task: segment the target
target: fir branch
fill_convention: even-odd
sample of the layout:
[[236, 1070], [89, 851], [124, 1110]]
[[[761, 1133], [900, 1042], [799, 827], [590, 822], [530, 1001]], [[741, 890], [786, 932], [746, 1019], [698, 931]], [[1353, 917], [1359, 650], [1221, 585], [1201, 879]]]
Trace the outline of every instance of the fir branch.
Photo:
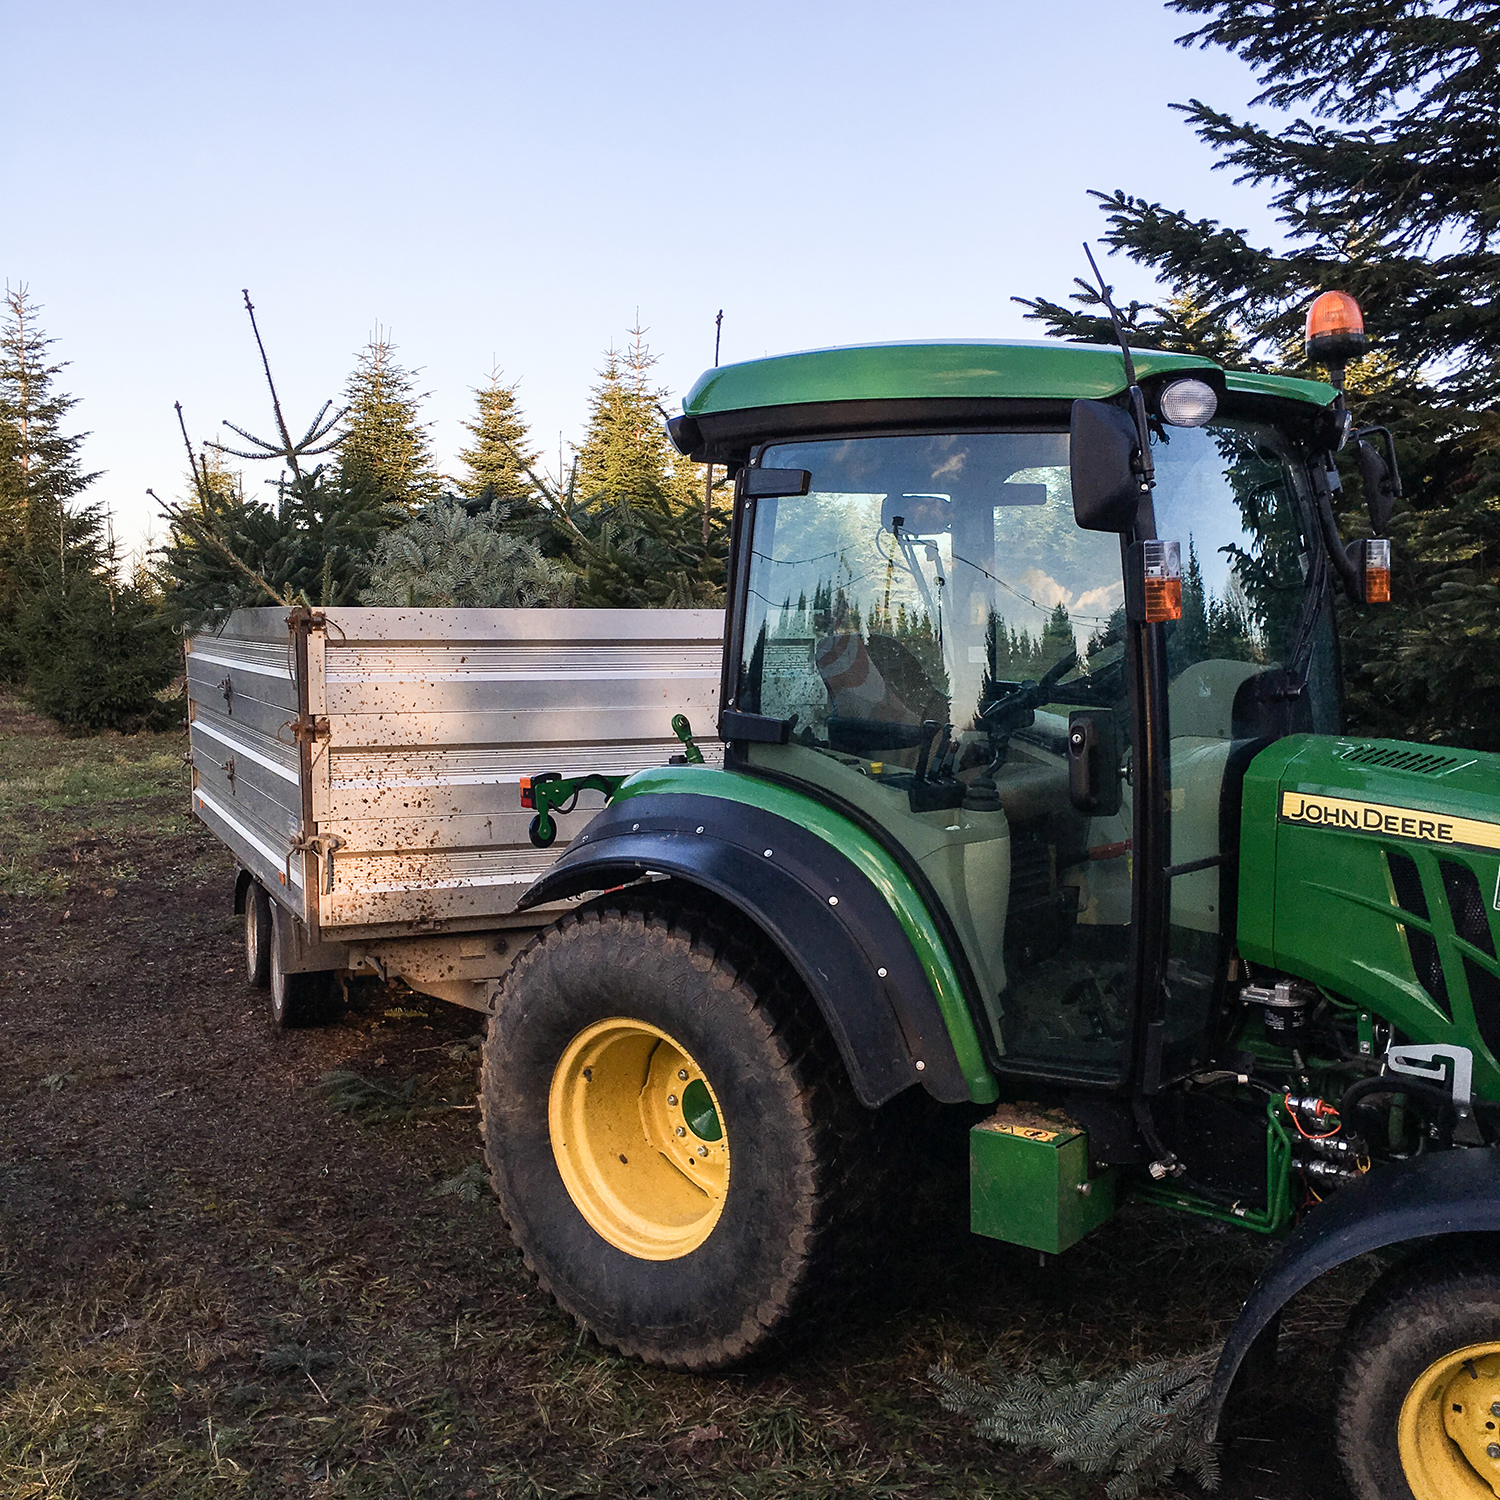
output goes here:
[[1183, 1358], [1138, 1365], [1108, 1380], [1078, 1380], [1065, 1363], [1054, 1361], [1035, 1370], [993, 1369], [988, 1383], [939, 1364], [929, 1370], [944, 1409], [973, 1417], [979, 1437], [1047, 1452], [1056, 1461], [1107, 1479], [1106, 1492], [1111, 1500], [1126, 1500], [1166, 1481], [1175, 1471], [1186, 1470], [1206, 1489], [1217, 1489], [1219, 1474], [1207, 1400], [1220, 1350], [1212, 1349]]

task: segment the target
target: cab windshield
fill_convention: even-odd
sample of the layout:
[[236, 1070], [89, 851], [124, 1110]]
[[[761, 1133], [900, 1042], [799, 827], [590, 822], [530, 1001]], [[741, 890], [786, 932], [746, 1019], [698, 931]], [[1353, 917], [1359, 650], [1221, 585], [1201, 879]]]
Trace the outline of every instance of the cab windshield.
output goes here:
[[[949, 725], [958, 775], [987, 763], [989, 710], [1019, 682], [1040, 681], [1058, 705], [1095, 704], [1119, 696], [1124, 593], [1118, 538], [1077, 529], [1072, 512], [1066, 432], [864, 437], [773, 445], [762, 454], [761, 465], [810, 470], [810, 494], [756, 503], [739, 702], [741, 709], [791, 721], [794, 741], [838, 753], [914, 760], [923, 724]], [[1227, 422], [1203, 429], [1170, 428], [1155, 445], [1157, 533], [1183, 546], [1184, 619], [1168, 629], [1170, 676], [1209, 659], [1227, 664], [1220, 677], [1240, 681], [1284, 662], [1301, 618], [1307, 550], [1295, 466], [1285, 442], [1264, 423]], [[1315, 685], [1317, 719], [1336, 718], [1326, 668]], [[1064, 721], [1044, 706], [1029, 729], [1061, 731]]]

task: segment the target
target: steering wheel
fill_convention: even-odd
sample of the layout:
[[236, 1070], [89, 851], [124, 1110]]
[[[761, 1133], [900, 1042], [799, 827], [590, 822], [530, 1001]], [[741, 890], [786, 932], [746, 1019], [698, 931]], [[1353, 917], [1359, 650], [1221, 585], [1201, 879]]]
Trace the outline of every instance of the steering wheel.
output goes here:
[[1078, 656], [1076, 651], [1067, 654], [1052, 666], [1040, 680], [1028, 680], [1012, 685], [1011, 690], [996, 698], [977, 715], [976, 726], [988, 732], [993, 752], [992, 771], [1003, 760], [1013, 734], [1034, 722], [1035, 710], [1039, 705], [1050, 700], [1052, 691], [1060, 680], [1077, 664]]

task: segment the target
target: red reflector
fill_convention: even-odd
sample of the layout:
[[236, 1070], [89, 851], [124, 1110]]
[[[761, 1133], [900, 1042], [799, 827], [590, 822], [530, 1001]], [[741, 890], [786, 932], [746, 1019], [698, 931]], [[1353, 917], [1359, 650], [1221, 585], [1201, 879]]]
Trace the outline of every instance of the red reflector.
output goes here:
[[532, 777], [521, 777], [519, 783], [521, 805], [525, 808], [534, 809], [535, 804], [532, 789]]

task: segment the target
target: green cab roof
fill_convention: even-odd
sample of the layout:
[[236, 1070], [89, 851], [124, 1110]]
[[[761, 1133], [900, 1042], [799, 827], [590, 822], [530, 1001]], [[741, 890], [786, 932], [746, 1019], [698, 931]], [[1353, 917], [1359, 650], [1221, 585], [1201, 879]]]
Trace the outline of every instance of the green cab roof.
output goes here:
[[[988, 341], [935, 341], [838, 347], [746, 361], [705, 371], [683, 402], [685, 414], [695, 418], [773, 407], [846, 401], [1014, 399], [1039, 400], [1104, 399], [1127, 388], [1121, 351], [1111, 346], [1038, 340]], [[1263, 374], [1224, 372], [1228, 391], [1296, 400], [1321, 408], [1332, 404], [1335, 389], [1321, 382]], [[1201, 357], [1132, 349], [1138, 379], [1220, 368]]]

